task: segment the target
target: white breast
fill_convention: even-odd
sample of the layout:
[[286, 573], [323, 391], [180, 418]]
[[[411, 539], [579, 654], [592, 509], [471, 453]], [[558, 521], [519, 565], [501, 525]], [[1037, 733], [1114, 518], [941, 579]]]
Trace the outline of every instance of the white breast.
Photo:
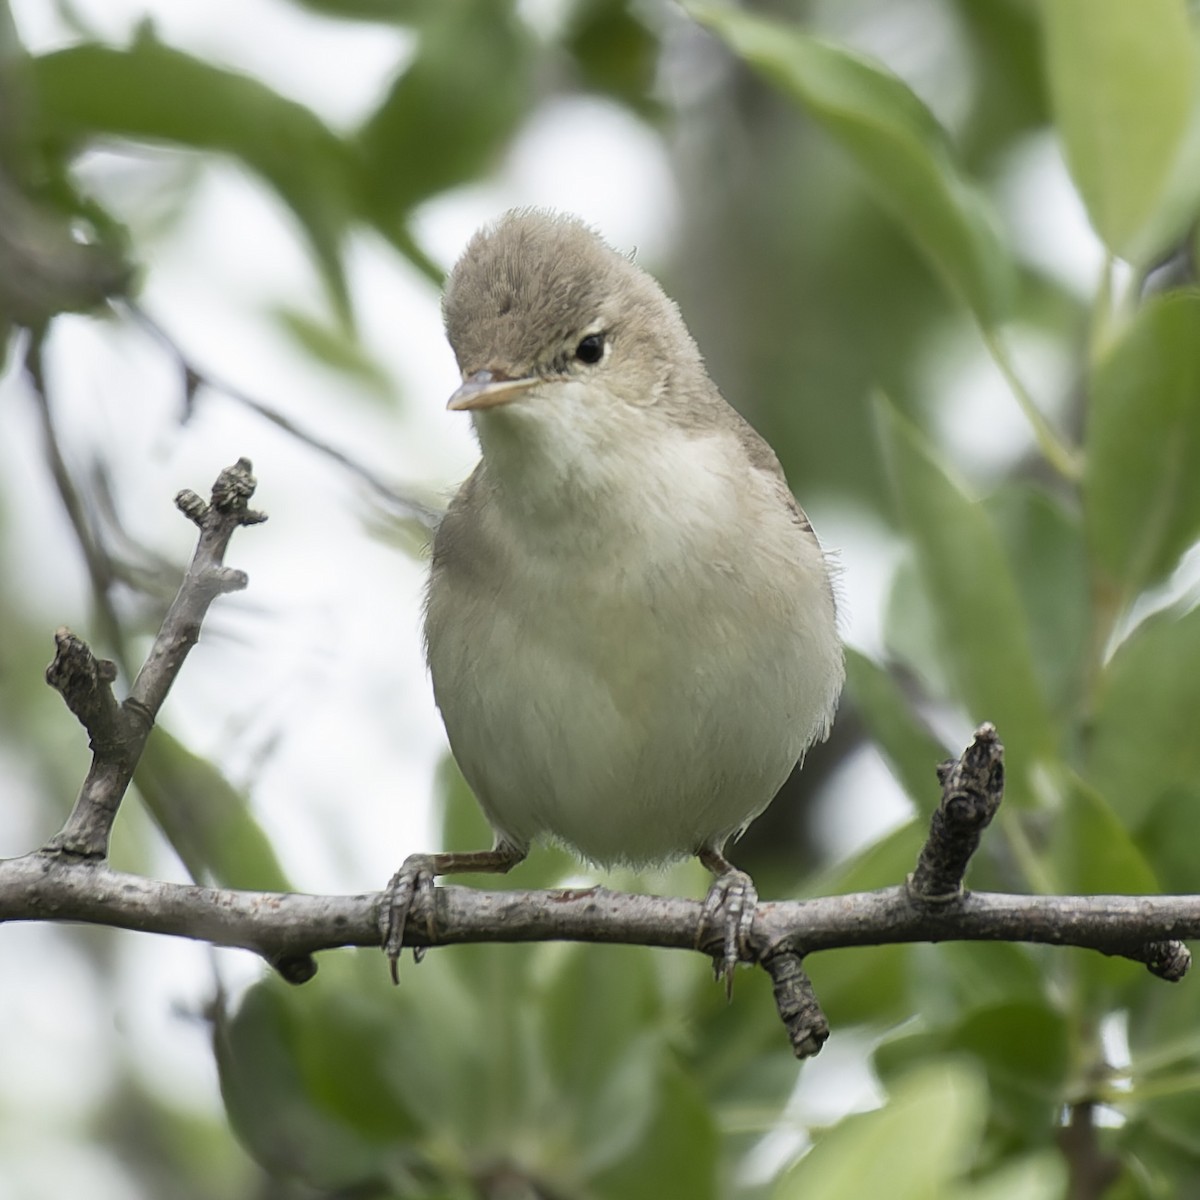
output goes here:
[[685, 856], [704, 846], [719, 846], [765, 808], [807, 746], [826, 734], [843, 676], [831, 595], [821, 549], [774, 493], [771, 479], [731, 455], [723, 436], [657, 441], [639, 487], [615, 489], [629, 503], [600, 505], [538, 524], [495, 503], [462, 538], [463, 552], [487, 560], [487, 571], [451, 560], [433, 575], [426, 628], [434, 688], [456, 759], [496, 830], [520, 845], [548, 834], [595, 862], [640, 864]]

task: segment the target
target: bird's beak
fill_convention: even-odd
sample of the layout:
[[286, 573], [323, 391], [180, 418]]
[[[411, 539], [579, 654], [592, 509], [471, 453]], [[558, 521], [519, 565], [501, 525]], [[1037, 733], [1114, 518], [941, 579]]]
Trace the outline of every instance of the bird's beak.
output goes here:
[[447, 404], [447, 409], [453, 411], [478, 410], [502, 405], [510, 402], [537, 384], [539, 380], [532, 377], [512, 379], [488, 370], [473, 372], [452, 395]]

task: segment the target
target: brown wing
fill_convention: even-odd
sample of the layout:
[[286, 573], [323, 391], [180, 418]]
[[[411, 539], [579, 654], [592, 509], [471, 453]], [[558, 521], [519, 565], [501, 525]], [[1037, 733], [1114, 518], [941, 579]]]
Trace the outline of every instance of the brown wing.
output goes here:
[[813, 533], [812, 525], [792, 493], [783, 470], [773, 449], [741, 415], [731, 408], [731, 412], [736, 419], [735, 431], [752, 466], [766, 474], [773, 480], [780, 499], [793, 514], [798, 525], [808, 533]]

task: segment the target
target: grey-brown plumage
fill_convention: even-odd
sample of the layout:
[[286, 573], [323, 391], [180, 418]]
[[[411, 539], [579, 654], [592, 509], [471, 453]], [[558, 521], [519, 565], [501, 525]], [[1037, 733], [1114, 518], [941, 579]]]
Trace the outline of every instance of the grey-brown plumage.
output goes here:
[[529, 211], [510, 214], [496, 226], [476, 233], [448, 280], [442, 305], [447, 335], [464, 375], [481, 367], [506, 369], [513, 377], [532, 368], [561, 371], [571, 359], [582, 327], [598, 322], [616, 338], [632, 326], [647, 349], [678, 372], [703, 377], [702, 359], [677, 310], [652, 278], [572, 218]]
[[697, 854], [722, 875], [708, 909], [732, 908], [724, 964], [731, 969], [752, 914], [750, 881], [725, 863], [723, 845], [765, 808], [807, 746], [826, 735], [844, 675], [826, 560], [768, 445], [721, 398], [677, 309], [651, 277], [573, 218], [518, 210], [475, 236], [448, 280], [443, 305], [447, 333], [464, 379], [449, 407], [471, 410], [483, 457], [452, 503], [435, 539], [426, 621], [429, 667], [453, 752], [496, 833], [496, 849], [482, 856], [426, 856], [396, 878], [403, 907], [431, 873], [468, 867], [506, 869], [540, 836], [560, 841], [595, 863], [647, 864]]

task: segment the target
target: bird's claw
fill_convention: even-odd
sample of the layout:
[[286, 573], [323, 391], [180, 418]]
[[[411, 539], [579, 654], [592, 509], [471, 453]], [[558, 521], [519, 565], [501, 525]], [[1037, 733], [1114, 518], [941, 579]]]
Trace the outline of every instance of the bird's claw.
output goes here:
[[723, 950], [720, 956], [713, 955], [714, 975], [718, 982], [724, 981], [727, 998], [732, 996], [734, 970], [740, 961], [751, 961], [753, 957], [751, 938], [758, 899], [756, 888], [750, 876], [741, 870], [732, 869], [715, 878], [704, 900], [697, 935], [697, 947], [702, 949], [711, 928], [719, 926], [723, 934]]
[[[393, 983], [398, 983], [398, 962], [404, 948], [404, 937], [410, 915], [415, 907], [425, 914], [426, 930], [431, 941], [435, 935], [434, 865], [429, 855], [413, 855], [406, 859], [382, 893], [379, 909], [379, 925], [382, 948], [388, 960], [390, 973]], [[413, 962], [420, 962], [425, 953], [425, 947], [413, 946]]]

